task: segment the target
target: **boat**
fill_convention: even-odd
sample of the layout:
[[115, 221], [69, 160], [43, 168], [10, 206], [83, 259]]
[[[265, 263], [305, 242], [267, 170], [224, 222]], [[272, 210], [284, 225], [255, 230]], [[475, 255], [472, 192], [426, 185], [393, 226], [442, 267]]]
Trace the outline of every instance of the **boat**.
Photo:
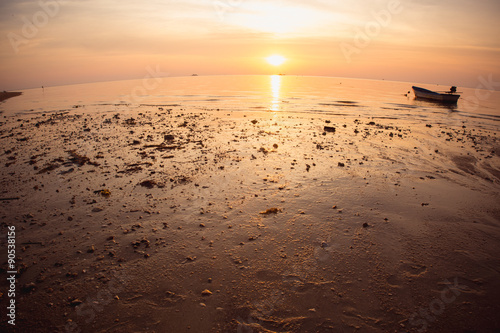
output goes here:
[[450, 104], [454, 103], [456, 104], [460, 96], [460, 95], [456, 94], [456, 87], [452, 86], [448, 92], [440, 93], [442, 92], [436, 92], [426, 89], [414, 86], [412, 86], [416, 99], [424, 99], [442, 103], [450, 103]]

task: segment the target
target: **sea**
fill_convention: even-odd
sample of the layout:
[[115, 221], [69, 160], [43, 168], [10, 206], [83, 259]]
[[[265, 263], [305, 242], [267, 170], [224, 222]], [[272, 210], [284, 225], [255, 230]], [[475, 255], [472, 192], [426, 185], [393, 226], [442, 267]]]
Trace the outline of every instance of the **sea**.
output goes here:
[[456, 105], [446, 105], [415, 99], [411, 87], [414, 85], [436, 91], [448, 91], [450, 86], [378, 80], [309, 76], [275, 75], [146, 77], [142, 79], [69, 85], [22, 90], [23, 95], [0, 102], [0, 113], [4, 116], [70, 111], [87, 112], [118, 112], [136, 110], [180, 108], [187, 111], [192, 110], [239, 112], [250, 112], [255, 111], [291, 114], [305, 114], [328, 115], [347, 117], [363, 117], [418, 120], [440, 122], [472, 122], [477, 126], [490, 129], [498, 130], [500, 122], [500, 92], [486, 89], [478, 80], [478, 88], [457, 88], [461, 97]]

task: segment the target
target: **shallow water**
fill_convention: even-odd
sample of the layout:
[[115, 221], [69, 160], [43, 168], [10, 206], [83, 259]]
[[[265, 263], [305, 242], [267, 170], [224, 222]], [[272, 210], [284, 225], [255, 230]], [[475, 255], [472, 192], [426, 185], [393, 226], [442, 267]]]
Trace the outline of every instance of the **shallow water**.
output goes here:
[[[97, 111], [120, 111], [124, 109], [155, 106], [212, 109], [226, 111], [264, 111], [294, 113], [310, 113], [349, 116], [359, 116], [399, 118], [417, 118], [450, 121], [461, 121], [464, 116], [484, 125], [496, 127], [500, 117], [500, 92], [465, 88], [458, 89], [462, 96], [456, 106], [447, 106], [414, 99], [413, 93], [408, 94], [411, 90], [412, 83], [356, 79], [320, 77], [286, 76], [272, 76], [215, 76], [147, 78], [139, 80], [104, 82], [33, 89], [23, 91], [23, 95], [0, 103], [0, 111], [7, 115], [12, 114], [40, 112], [54, 112], [82, 107], [87, 108], [86, 112]], [[422, 84], [421, 86], [438, 91], [447, 91], [449, 87]]]

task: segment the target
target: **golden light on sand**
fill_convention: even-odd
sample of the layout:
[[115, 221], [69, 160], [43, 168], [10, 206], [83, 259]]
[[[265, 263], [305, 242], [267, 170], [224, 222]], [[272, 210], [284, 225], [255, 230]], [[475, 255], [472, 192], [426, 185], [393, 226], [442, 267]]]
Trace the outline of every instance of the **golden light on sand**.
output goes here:
[[283, 64], [286, 60], [286, 58], [280, 55], [274, 55], [267, 57], [266, 60], [268, 63], [274, 66], [279, 66]]

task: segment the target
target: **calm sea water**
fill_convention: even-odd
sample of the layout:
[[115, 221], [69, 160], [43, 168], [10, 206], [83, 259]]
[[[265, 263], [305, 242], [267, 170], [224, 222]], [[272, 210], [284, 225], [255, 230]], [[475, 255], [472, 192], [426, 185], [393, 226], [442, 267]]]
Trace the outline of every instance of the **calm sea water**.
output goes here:
[[[101, 111], [118, 112], [125, 109], [160, 107], [180, 107], [187, 110], [194, 109], [243, 112], [256, 111], [326, 114], [355, 117], [360, 116], [392, 118], [431, 118], [438, 121], [445, 121], [451, 118], [455, 120], [462, 118], [496, 127], [500, 124], [500, 92], [465, 88], [458, 89], [462, 96], [456, 106], [445, 106], [414, 99], [413, 93], [408, 94], [411, 90], [412, 83], [340, 78], [292, 76], [206, 76], [151, 78], [138, 80], [105, 82], [23, 90], [23, 95], [0, 103], [0, 112], [6, 115], [47, 112], [55, 112], [79, 108], [86, 112]], [[421, 84], [416, 85], [437, 91], [448, 91], [449, 87]]]

